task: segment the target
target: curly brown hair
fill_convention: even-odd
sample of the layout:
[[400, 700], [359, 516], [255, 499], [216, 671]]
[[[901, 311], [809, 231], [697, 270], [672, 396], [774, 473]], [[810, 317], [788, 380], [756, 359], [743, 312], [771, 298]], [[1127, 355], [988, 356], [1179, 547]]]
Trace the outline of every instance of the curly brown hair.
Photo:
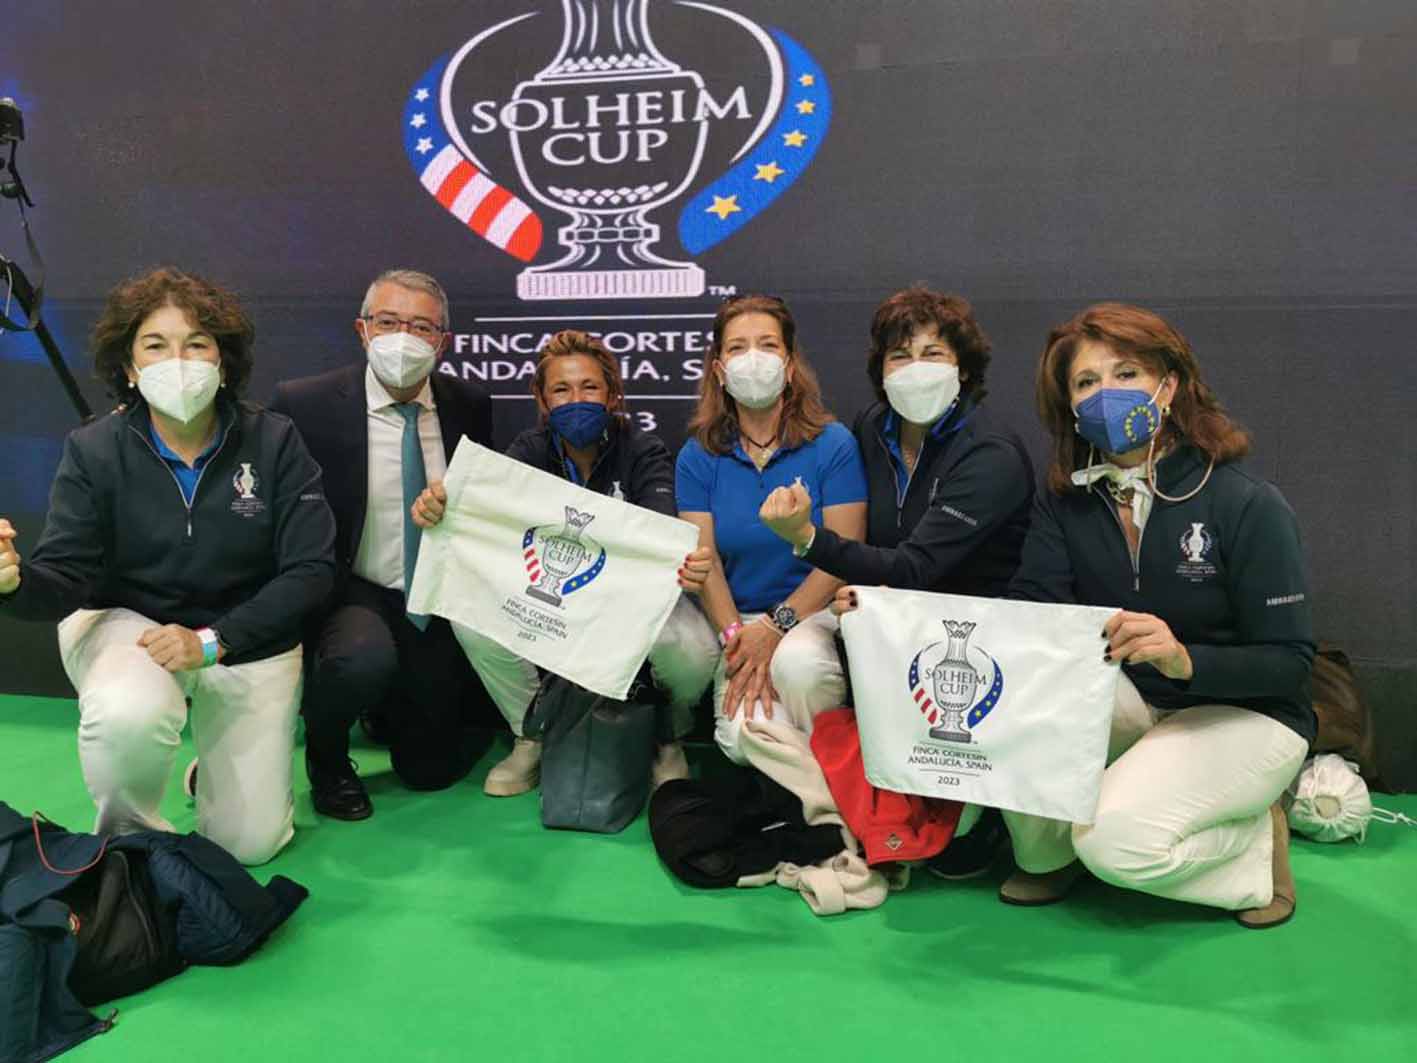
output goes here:
[[559, 357], [582, 356], [595, 360], [601, 368], [607, 388], [607, 408], [612, 414], [623, 415], [625, 411], [624, 385], [618, 361], [600, 339], [584, 331], [567, 329], [559, 331], [550, 337], [539, 353], [538, 360], [531, 386], [532, 393], [542, 407], [546, 407], [545, 386], [549, 360]]
[[1184, 336], [1158, 315], [1141, 307], [1118, 303], [1099, 303], [1087, 308], [1050, 332], [1037, 370], [1036, 393], [1039, 413], [1053, 443], [1053, 456], [1047, 475], [1049, 487], [1059, 495], [1072, 488], [1071, 473], [1087, 463], [1090, 446], [1075, 430], [1076, 418], [1071, 404], [1069, 378], [1073, 357], [1082, 342], [1089, 340], [1103, 344], [1116, 353], [1133, 356], [1158, 375], [1177, 374], [1177, 388], [1156, 440], [1158, 448], [1179, 438], [1189, 442], [1219, 463], [1240, 458], [1249, 451], [1250, 434], [1227, 415], [1212, 389], [1202, 380], [1200, 365]]
[[143, 321], [163, 306], [171, 305], [186, 312], [201, 330], [212, 336], [218, 346], [224, 386], [234, 398], [243, 395], [253, 364], [251, 351], [255, 337], [254, 326], [232, 293], [198, 276], [163, 266], [118, 284], [108, 295], [107, 301], [91, 333], [91, 343], [96, 375], [113, 397], [123, 400], [131, 395], [127, 371], [132, 365], [132, 344]]
[[985, 379], [990, 359], [991, 343], [976, 319], [970, 303], [960, 296], [941, 293], [917, 284], [897, 292], [881, 303], [876, 310], [871, 325], [871, 344], [867, 358], [867, 373], [879, 402], [887, 402], [883, 385], [885, 356], [889, 352], [906, 345], [915, 329], [933, 326], [955, 354], [961, 375], [960, 394], [980, 401], [986, 393]]
[[744, 295], [727, 300], [717, 310], [712, 329], [712, 344], [700, 382], [698, 404], [687, 430], [707, 452], [718, 455], [731, 453], [740, 435], [735, 403], [712, 370], [712, 363], [722, 356], [725, 330], [731, 321], [744, 314], [764, 312], [779, 323], [791, 376], [784, 393], [778, 438], [784, 447], [796, 447], [814, 439], [835, 419], [823, 406], [819, 382], [797, 344], [795, 320], [784, 301], [776, 296]]

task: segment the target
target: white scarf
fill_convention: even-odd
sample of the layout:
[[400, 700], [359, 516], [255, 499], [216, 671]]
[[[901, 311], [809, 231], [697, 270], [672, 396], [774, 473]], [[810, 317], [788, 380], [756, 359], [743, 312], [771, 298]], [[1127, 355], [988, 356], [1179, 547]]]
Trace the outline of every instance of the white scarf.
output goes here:
[[1132, 490], [1131, 519], [1140, 536], [1153, 501], [1153, 491], [1147, 476], [1147, 463], [1143, 462], [1133, 467], [1123, 468], [1108, 462], [1101, 462], [1073, 472], [1071, 478], [1074, 485], [1089, 486], [1101, 479], [1108, 479], [1124, 490]]

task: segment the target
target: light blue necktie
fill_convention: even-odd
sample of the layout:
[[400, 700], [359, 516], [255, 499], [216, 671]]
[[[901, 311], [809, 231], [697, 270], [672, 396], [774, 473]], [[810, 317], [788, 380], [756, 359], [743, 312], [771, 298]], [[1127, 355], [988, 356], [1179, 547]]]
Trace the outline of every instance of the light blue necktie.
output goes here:
[[[401, 449], [401, 463], [403, 502], [403, 565], [406, 599], [411, 588], [422, 530], [413, 522], [411, 514], [413, 504], [426, 486], [426, 469], [418, 431], [418, 417], [423, 408], [416, 402], [394, 404], [394, 408], [405, 420]], [[425, 615], [408, 613], [409, 620], [420, 630], [426, 629], [430, 618]]]

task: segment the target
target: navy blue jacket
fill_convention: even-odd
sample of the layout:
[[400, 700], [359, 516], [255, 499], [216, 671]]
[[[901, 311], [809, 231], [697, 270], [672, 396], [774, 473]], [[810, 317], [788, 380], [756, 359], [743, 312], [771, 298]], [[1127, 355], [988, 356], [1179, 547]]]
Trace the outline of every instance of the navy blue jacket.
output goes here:
[[1033, 468], [1021, 438], [978, 405], [965, 401], [939, 426], [926, 435], [914, 470], [901, 493], [884, 426], [890, 409], [879, 403], [858, 416], [854, 429], [866, 467], [869, 487], [867, 536], [864, 543], [843, 538], [820, 526], [804, 559], [817, 568], [851, 584], [992, 597], [1003, 595], [1019, 564], [1034, 487]]
[[[1064, 493], [1039, 492], [1019, 571], [1009, 590], [1010, 598], [1112, 607], [1153, 614], [1165, 621], [1192, 658], [1194, 676], [1186, 682], [1167, 679], [1150, 664], [1122, 666], [1148, 703], [1162, 709], [1178, 709], [1200, 704], [1236, 705], [1269, 715], [1311, 742], [1316, 730], [1310, 683], [1314, 646], [1308, 586], [1296, 517], [1279, 490], [1233, 463], [1218, 464], [1205, 488], [1186, 502], [1154, 501], [1133, 559], [1117, 510], [1102, 483]], [[1199, 450], [1184, 446], [1157, 463], [1157, 484], [1166, 495], [1182, 497], [1199, 484], [1209, 462]]]
[[282, 653], [298, 643], [302, 618], [321, 604], [334, 584], [334, 522], [322, 488], [321, 473], [289, 419], [251, 404], [218, 398], [223, 426], [217, 448], [202, 470], [190, 506], [174, 474], [150, 442], [148, 405], [140, 400], [69, 434], [51, 492], [45, 528], [33, 553], [21, 561], [21, 587], [0, 602], [8, 613], [20, 619], [57, 621], [78, 608], [126, 607], [160, 624], [216, 628], [228, 651], [223, 663], [236, 664]]
[[[674, 461], [665, 445], [656, 435], [641, 431], [625, 418], [611, 418], [588, 482], [580, 485], [601, 494], [608, 495], [668, 516], [677, 516], [674, 489]], [[561, 452], [551, 428], [545, 424], [521, 432], [509, 446], [506, 456], [577, 483], [579, 474]]]

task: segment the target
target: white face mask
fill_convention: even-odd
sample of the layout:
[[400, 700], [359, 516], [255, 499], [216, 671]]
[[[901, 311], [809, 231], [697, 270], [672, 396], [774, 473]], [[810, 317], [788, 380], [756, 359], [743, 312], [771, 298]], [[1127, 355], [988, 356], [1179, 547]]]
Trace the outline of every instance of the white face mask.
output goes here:
[[785, 387], [785, 360], [777, 355], [754, 348], [733, 356], [724, 362], [724, 385], [729, 394], [740, 404], [751, 409], [763, 409], [772, 406], [779, 398]]
[[932, 424], [957, 399], [960, 389], [959, 368], [946, 363], [915, 360], [884, 377], [883, 386], [891, 407], [907, 421], [920, 425]]
[[387, 387], [406, 388], [422, 382], [431, 373], [437, 354], [436, 349], [425, 341], [407, 332], [400, 331], [376, 336], [368, 341], [367, 354], [369, 363], [378, 379]]
[[173, 357], [146, 366], [138, 372], [137, 389], [152, 408], [185, 424], [210, 407], [221, 384], [220, 366], [204, 360]]

